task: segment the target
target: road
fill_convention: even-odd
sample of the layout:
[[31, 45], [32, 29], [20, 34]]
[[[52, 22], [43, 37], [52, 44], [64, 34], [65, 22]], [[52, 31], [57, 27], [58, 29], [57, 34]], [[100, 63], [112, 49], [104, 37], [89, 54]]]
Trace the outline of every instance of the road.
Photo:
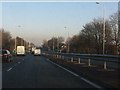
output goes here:
[[2, 86], [3, 90], [5, 88], [98, 88], [101, 87], [93, 83], [88, 80], [84, 79], [84, 78], [79, 76], [72, 72], [52, 62], [48, 59], [46, 57], [40, 56], [34, 56], [30, 54], [29, 54], [25, 56], [18, 56], [13, 58], [13, 62], [9, 63], [3, 63], [2, 68]]

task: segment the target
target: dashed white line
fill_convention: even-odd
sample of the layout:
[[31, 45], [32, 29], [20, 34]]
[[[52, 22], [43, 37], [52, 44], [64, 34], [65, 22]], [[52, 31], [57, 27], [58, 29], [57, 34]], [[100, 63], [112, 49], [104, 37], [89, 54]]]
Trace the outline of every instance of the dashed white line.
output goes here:
[[71, 71], [57, 64], [53, 62], [48, 59], [46, 60], [48, 61], [63, 69], [68, 72], [77, 77], [78, 77], [87, 83], [97, 88], [102, 88], [102, 87], [86, 79]]
[[[7, 70], [8, 71], [10, 71], [12, 69], [14, 69], [12, 68], [18, 65], [14, 64], [12, 67]], [[18, 62], [19, 65], [21, 62]]]
[[10, 68], [6, 71], [9, 71], [13, 68]]

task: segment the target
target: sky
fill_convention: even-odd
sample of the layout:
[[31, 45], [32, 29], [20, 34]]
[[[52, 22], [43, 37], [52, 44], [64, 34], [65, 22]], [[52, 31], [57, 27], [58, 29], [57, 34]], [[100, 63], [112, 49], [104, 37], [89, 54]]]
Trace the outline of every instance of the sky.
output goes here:
[[[94, 18], [98, 18], [103, 16], [103, 4], [105, 8], [105, 18], [107, 18], [114, 13], [118, 11], [118, 3], [116, 2], [100, 2], [100, 4], [96, 4], [95, 2], [69, 2], [72, 0], [65, 2], [50, 2], [47, 0], [48, 2], [14, 2], [14, 0], [11, 2], [1, 2], [0, 5], [0, 12], [1, 10], [2, 14], [0, 14], [0, 20], [2, 17], [2, 22], [0, 22], [0, 26], [6, 30], [10, 32], [13, 38], [17, 36], [23, 37], [26, 40], [30, 42], [32, 42], [36, 45], [40, 45], [43, 41], [43, 40], [47, 40], [53, 37], [63, 36], [66, 40], [68, 36], [68, 32], [70, 37], [79, 33], [83, 26], [84, 25], [87, 23], [91, 22]], [[64, 27], [66, 26], [67, 28], [65, 29]], [[6, 0], [2, 0], [4, 1]]]

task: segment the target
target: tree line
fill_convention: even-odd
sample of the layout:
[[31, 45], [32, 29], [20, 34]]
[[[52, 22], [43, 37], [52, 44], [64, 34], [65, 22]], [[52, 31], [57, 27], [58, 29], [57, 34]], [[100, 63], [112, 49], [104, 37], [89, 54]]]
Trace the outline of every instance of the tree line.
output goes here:
[[[56, 38], [56, 37], [49, 39], [51, 40], [45, 41], [43, 43], [43, 47], [45, 48], [49, 48], [49, 50], [53, 50], [58, 48], [58, 50], [62, 50], [62, 51], [67, 52], [68, 44], [69, 42], [69, 48], [70, 48], [69, 52], [73, 53], [77, 53], [94, 54], [101, 54], [103, 53], [102, 49], [103, 51], [103, 27], [104, 23], [103, 22], [103, 18], [95, 18], [90, 22], [85, 24], [80, 32], [76, 35], [75, 35], [67, 40], [64, 44], [62, 39], [62, 42], [59, 42], [59, 38]], [[104, 53], [107, 54], [120, 54], [120, 29], [118, 28], [119, 26], [118, 19], [118, 15], [119, 17], [120, 13], [115, 13], [112, 15], [107, 19], [105, 19], [105, 36], [104, 40], [105, 44], [105, 48]], [[64, 49], [63, 48], [63, 46], [65, 46]]]
[[[7, 49], [11, 51], [15, 50], [15, 47], [20, 46], [25, 46], [26, 50], [29, 50], [29, 46], [36, 46], [32, 43], [30, 43], [22, 38], [17, 36], [16, 38], [13, 38], [10, 32], [5, 30], [3, 29], [4, 28], [0, 29], [0, 42], [1, 40], [0, 45], [0, 49]], [[15, 41], [16, 41], [16, 45], [15, 46]], [[15, 40], [15, 39], [16, 39], [16, 40]]]
[[[77, 35], [75, 35], [67, 40], [65, 41], [63, 37], [62, 36], [56, 37], [52, 37], [52, 38], [48, 40], [44, 40], [43, 42], [43, 46], [42, 46], [44, 50], [50, 51], [63, 52], [67, 52], [68, 46], [69, 43], [69, 52], [72, 53], [77, 53], [94, 54], [102, 54], [103, 46], [103, 27], [104, 23], [103, 22], [103, 18], [94, 18], [93, 20], [88, 23], [86, 23]], [[109, 17], [109, 18], [105, 20], [105, 36], [104, 40], [105, 44], [105, 54], [120, 54], [120, 28], [119, 30], [120, 22], [120, 12], [116, 13], [115, 13]], [[5, 29], [0, 29], [0, 48], [12, 50], [16, 49], [15, 48], [15, 38], [12, 37], [10, 33], [10, 32], [3, 30]], [[24, 39], [20, 37], [16, 37], [16, 46], [20, 45], [24, 45], [26, 48], [27, 50], [29, 47], [29, 45], [34, 46], [36, 46], [32, 43], [30, 43], [25, 40]]]

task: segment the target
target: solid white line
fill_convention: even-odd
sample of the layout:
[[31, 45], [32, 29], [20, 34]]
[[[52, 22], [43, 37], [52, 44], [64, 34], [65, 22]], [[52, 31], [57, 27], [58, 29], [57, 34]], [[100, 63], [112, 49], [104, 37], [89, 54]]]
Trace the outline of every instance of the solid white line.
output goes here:
[[10, 68], [6, 71], [9, 71], [13, 68]]
[[86, 79], [71, 71], [57, 64], [53, 62], [48, 59], [46, 60], [61, 68], [75, 76], [78, 77], [87, 83], [97, 88], [102, 88], [102, 87]]
[[49, 60], [47, 60], [54, 64], [63, 69], [77, 77], [79, 76], [79, 75], [63, 67]]
[[90, 81], [82, 77], [79, 79], [81, 79], [91, 85], [97, 88], [103, 88], [101, 87], [98, 85], [97, 85]]

